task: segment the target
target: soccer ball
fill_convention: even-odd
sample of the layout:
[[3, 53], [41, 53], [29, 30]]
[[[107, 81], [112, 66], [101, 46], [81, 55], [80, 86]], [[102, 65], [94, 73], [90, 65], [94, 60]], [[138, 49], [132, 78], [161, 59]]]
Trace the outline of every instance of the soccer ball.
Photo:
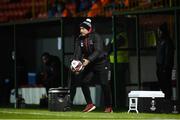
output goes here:
[[71, 63], [71, 69], [73, 69], [77, 72], [81, 71], [82, 69], [83, 71], [83, 65], [81, 61], [77, 60], [73, 60]]

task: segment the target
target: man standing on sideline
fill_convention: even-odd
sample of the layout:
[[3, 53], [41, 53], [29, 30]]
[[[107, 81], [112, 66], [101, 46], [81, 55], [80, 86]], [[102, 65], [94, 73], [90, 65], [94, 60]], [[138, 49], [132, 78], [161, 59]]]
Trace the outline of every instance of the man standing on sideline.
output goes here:
[[[79, 39], [76, 39], [75, 47], [74, 60], [81, 60], [84, 68], [82, 71], [77, 71], [76, 71], [72, 69], [73, 72], [77, 72], [75, 73], [78, 74], [78, 72], [80, 72], [79, 75], [81, 75], [81, 79], [87, 86], [88, 82], [87, 79], [91, 78], [95, 75], [97, 77], [96, 82], [100, 84], [102, 88], [102, 92], [104, 93], [105, 111], [103, 111], [109, 113], [113, 112], [112, 107], [112, 102], [110, 86], [108, 80], [109, 71], [110, 67], [109, 63], [107, 59], [107, 54], [104, 50], [104, 45], [103, 41], [98, 34], [92, 31], [91, 19], [86, 19], [85, 21], [80, 24], [80, 34], [78, 38]], [[85, 109], [82, 111], [86, 112], [89, 112], [95, 109], [95, 105], [91, 102], [92, 103], [87, 103], [87, 105]], [[89, 88], [86, 88], [86, 91], [83, 92], [85, 96], [89, 96], [88, 98], [92, 98], [90, 97], [90, 92]]]
[[169, 100], [171, 100], [172, 94], [172, 82], [171, 78], [172, 74], [172, 70], [174, 65], [174, 47], [173, 42], [170, 38], [169, 32], [168, 31], [168, 27], [167, 23], [164, 23], [158, 28], [157, 33], [158, 37], [157, 46], [157, 54], [156, 59], [157, 71], [156, 71], [159, 84], [160, 89], [165, 93], [165, 98]]

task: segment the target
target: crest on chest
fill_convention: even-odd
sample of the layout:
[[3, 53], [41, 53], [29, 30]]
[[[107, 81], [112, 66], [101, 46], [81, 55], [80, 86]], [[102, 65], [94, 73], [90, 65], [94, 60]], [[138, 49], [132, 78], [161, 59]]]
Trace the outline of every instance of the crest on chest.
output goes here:
[[82, 47], [87, 46], [84, 44], [90, 45], [90, 46], [94, 44], [92, 39], [87, 39], [87, 42], [84, 41], [86, 40], [81, 40], [81, 44], [80, 42], [81, 46]]

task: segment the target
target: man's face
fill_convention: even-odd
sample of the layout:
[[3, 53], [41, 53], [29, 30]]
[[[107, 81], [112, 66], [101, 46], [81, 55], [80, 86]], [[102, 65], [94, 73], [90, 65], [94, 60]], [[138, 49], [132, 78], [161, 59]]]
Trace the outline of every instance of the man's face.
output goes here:
[[80, 33], [82, 36], [86, 36], [89, 32], [88, 30], [83, 27], [80, 27]]
[[42, 56], [42, 62], [45, 64], [47, 64], [49, 60], [50, 59], [46, 56]]

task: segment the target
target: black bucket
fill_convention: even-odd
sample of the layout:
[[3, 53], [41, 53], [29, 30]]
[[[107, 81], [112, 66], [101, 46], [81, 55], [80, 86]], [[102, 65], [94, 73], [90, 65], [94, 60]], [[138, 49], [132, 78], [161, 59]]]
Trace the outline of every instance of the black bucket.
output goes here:
[[57, 88], [51, 88], [48, 92], [48, 109], [51, 111], [69, 111], [70, 109], [70, 89], [66, 88], [62, 88], [61, 87]]

